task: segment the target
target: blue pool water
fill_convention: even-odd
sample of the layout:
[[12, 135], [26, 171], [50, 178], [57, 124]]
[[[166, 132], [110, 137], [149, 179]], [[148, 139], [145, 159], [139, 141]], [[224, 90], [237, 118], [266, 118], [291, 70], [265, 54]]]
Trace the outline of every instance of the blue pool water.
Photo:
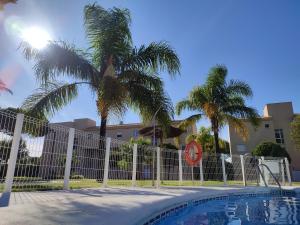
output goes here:
[[258, 197], [230, 197], [224, 200], [212, 200], [196, 206], [189, 206], [173, 215], [167, 217], [158, 223], [158, 225], [233, 225], [254, 225], [277, 224], [285, 225], [288, 224], [300, 224], [300, 196], [289, 197], [269, 196], [260, 196]]

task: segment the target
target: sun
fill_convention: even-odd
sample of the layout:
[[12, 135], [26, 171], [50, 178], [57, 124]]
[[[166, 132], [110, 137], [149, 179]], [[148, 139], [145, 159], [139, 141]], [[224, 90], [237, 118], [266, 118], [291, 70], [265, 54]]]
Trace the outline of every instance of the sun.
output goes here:
[[22, 35], [21, 36], [24, 41], [29, 43], [32, 47], [39, 49], [41, 49], [45, 47], [51, 39], [51, 38], [48, 32], [41, 28], [37, 27], [28, 27], [30, 28], [26, 28], [22, 31]]

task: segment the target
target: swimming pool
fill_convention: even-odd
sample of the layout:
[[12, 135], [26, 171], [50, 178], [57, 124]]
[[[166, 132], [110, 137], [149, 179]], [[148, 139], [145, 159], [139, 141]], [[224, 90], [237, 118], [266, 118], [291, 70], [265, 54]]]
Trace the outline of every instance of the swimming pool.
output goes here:
[[252, 194], [244, 195], [232, 195], [195, 201], [181, 205], [172, 210], [160, 215], [160, 219], [155, 221], [149, 222], [149, 224], [164, 225], [234, 225], [240, 225], [244, 224], [251, 225], [279, 224], [283, 225], [288, 224], [300, 224], [300, 196], [293, 192], [289, 192], [282, 195], [277, 193], [269, 194], [260, 194], [256, 195]]

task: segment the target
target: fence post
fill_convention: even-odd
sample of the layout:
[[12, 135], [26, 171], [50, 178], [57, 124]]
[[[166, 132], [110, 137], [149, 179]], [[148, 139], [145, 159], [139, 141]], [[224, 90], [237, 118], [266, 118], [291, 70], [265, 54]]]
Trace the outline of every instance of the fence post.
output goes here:
[[228, 185], [227, 184], [226, 169], [225, 164], [226, 166], [225, 161], [225, 156], [222, 152], [221, 157], [222, 165], [223, 177], [224, 185]]
[[285, 180], [284, 165], [284, 161], [282, 158], [280, 161], [280, 165], [282, 180], [282, 184], [285, 185]]
[[203, 174], [203, 162], [201, 157], [200, 162], [200, 181], [203, 186], [204, 179]]
[[287, 158], [283, 159], [285, 160], [285, 163], [287, 175], [289, 185], [292, 186], [291, 177], [289, 165], [289, 162]]
[[69, 189], [69, 183], [71, 168], [72, 161], [73, 149], [74, 142], [75, 130], [74, 128], [70, 128], [69, 131], [68, 139], [67, 152], [66, 162], [65, 166], [64, 179], [64, 189], [67, 190]]
[[183, 181], [183, 177], [182, 162], [182, 150], [178, 150], [178, 155], [179, 159], [178, 157], [179, 163], [179, 183], [181, 186]]
[[110, 153], [111, 149], [110, 146], [111, 148], [111, 138], [109, 137], [107, 138], [106, 139], [106, 147], [105, 160], [103, 182], [103, 187], [107, 187], [108, 181], [109, 164]]
[[160, 147], [158, 147], [156, 148], [157, 154], [157, 178], [156, 187], [159, 188], [160, 186]]
[[134, 144], [133, 147], [133, 164], [132, 179], [132, 186], [135, 187], [136, 185], [136, 178], [137, 162], [137, 144]]
[[242, 173], [244, 187], [245, 186], [247, 185], [246, 181], [245, 170], [244, 159], [244, 155], [240, 155], [241, 165]]
[[9, 204], [11, 191], [12, 189], [14, 175], [17, 158], [21, 136], [24, 118], [24, 114], [17, 114], [12, 143], [9, 160], [8, 161], [8, 166], [5, 181], [4, 191], [0, 199], [0, 206], [8, 206]]

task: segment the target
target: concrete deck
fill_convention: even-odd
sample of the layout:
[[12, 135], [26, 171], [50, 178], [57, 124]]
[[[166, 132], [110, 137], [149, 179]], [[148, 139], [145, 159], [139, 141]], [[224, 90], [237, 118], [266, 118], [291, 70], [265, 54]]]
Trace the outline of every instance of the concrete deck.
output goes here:
[[256, 192], [266, 190], [265, 188], [249, 187], [180, 187], [175, 188], [162, 188], [158, 189], [132, 188], [84, 189], [82, 190], [64, 191], [34, 192], [12, 193], [11, 198], [10, 206], [0, 208], [0, 225], [62, 225], [81, 225], [85, 224], [94, 225], [136, 225], [146, 217], [158, 212], [171, 205], [186, 201], [211, 195], [217, 195], [241, 192]]

